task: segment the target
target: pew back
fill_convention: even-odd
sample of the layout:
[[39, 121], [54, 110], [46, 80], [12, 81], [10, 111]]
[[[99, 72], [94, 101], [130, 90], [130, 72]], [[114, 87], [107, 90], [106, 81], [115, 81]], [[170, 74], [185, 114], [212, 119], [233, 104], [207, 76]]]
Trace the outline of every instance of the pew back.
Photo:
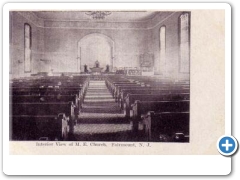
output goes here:
[[190, 94], [186, 93], [182, 93], [180, 94], [151, 94], [153, 95], [145, 94], [128, 94], [126, 98], [125, 99], [123, 107], [124, 113], [127, 116], [125, 117], [130, 117], [130, 111], [132, 108], [132, 106], [136, 100], [142, 101], [172, 101], [185, 100], [189, 100], [190, 98]]
[[68, 132], [69, 131], [68, 124], [66, 117], [62, 114], [57, 115], [59, 116], [46, 115], [42, 116], [31, 116], [27, 115], [15, 116], [10, 116], [10, 139], [13, 140], [39, 140], [44, 137], [48, 140], [67, 140]]
[[16, 103], [10, 104], [10, 108], [12, 115], [30, 115], [34, 116], [49, 115], [57, 115], [60, 113], [64, 113], [65, 115], [70, 117], [74, 115], [74, 107], [72, 104], [72, 102], [52, 102], [50, 103]]
[[142, 114], [146, 114], [148, 111], [163, 112], [189, 112], [189, 106], [190, 104], [188, 100], [174, 101], [140, 101], [136, 100], [132, 107], [133, 109], [133, 117], [139, 118]]
[[[145, 116], [143, 118], [143, 123], [145, 135], [148, 141], [157, 142], [161, 141], [174, 142], [176, 141], [181, 142], [185, 142], [189, 139], [184, 137], [188, 137], [189, 133], [189, 113], [187, 112], [174, 112], [158, 113], [150, 112]], [[183, 136], [179, 136], [179, 135], [179, 134]]]

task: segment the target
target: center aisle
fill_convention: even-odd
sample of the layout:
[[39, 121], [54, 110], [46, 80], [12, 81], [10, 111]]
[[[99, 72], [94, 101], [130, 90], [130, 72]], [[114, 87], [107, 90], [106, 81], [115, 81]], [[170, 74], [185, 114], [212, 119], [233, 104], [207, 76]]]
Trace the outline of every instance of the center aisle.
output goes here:
[[74, 132], [75, 140], [84, 141], [126, 141], [129, 139], [130, 131], [131, 127], [128, 121], [124, 119], [124, 114], [120, 110], [119, 106], [117, 104], [109, 91], [106, 86], [105, 81], [93, 81], [91, 80], [86, 94], [81, 112], [78, 118], [78, 122], [75, 127]]

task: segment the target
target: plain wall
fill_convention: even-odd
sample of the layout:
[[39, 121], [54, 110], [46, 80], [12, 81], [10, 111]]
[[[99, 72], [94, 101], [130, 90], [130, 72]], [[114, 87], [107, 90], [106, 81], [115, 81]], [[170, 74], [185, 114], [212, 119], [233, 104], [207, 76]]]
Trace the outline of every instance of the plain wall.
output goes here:
[[[81, 63], [81, 72], [83, 69], [83, 65], [86, 64], [90, 67], [95, 65], [93, 63], [95, 59], [90, 62], [88, 58], [79, 60], [78, 45], [81, 39], [90, 34], [100, 34], [112, 40], [114, 45], [113, 54], [113, 67], [140, 67], [139, 58], [140, 54], [148, 53], [153, 54], [155, 65], [155, 74], [166, 77], [177, 79], [189, 79], [189, 73], [180, 73], [179, 68], [179, 17], [182, 12], [176, 12], [167, 17], [162, 21], [154, 19], [154, 23], [158, 22], [156, 25], [150, 28], [132, 28], [94, 29], [88, 29], [73, 27], [52, 27], [49, 21], [47, 27], [36, 26], [38, 19], [34, 18], [30, 21], [26, 18], [17, 12], [12, 12], [10, 20], [11, 31], [10, 42], [10, 57], [12, 62], [10, 70], [13, 76], [29, 76], [31, 73], [24, 73], [24, 23], [28, 23], [31, 27], [32, 31], [32, 73], [43, 72], [50, 72], [52, 68], [54, 72], [79, 72], [79, 67]], [[160, 55], [159, 31], [161, 26], [166, 26], [166, 66], [157, 68], [156, 65], [160, 60], [159, 53]], [[100, 66], [107, 64], [100, 62]]]
[[[10, 36], [10, 75], [12, 75], [12, 77], [19, 77], [28, 76], [32, 73], [36, 73], [40, 71], [41, 71], [41, 67], [39, 65], [40, 60], [44, 57], [44, 28], [39, 27], [35, 26], [35, 24], [28, 20], [17, 12], [10, 12], [10, 31], [11, 29]], [[31, 48], [32, 52], [31, 65], [31, 73], [29, 73], [25, 73], [24, 70], [24, 26], [25, 22], [31, 26], [31, 31], [32, 43]]]
[[[189, 79], [189, 73], [181, 73], [179, 68], [180, 64], [180, 60], [179, 56], [180, 52], [179, 43], [179, 18], [181, 14], [181, 12], [176, 12], [170, 17], [161, 23], [151, 30], [152, 41], [152, 45], [151, 47], [153, 55], [154, 53], [154, 58], [155, 62], [157, 61], [161, 61], [160, 56], [160, 28], [163, 26], [167, 27], [166, 28], [166, 53], [165, 58], [166, 56], [165, 63], [165, 67], [159, 67], [159, 69], [157, 73], [166, 77], [172, 78], [175, 79]], [[155, 71], [157, 71], [157, 67], [155, 67]], [[160, 62], [159, 62], [159, 64], [164, 64]]]
[[[148, 44], [150, 37], [147, 30], [136, 30], [138, 29], [131, 30], [113, 29], [115, 30], [97, 29], [79, 29], [57, 28], [46, 28], [44, 37], [45, 47], [45, 59], [51, 60], [52, 68], [57, 71], [64, 72], [77, 72], [78, 68], [78, 43], [81, 39], [90, 34], [98, 33], [104, 35], [113, 40], [114, 44], [114, 51], [113, 55], [114, 59], [113, 61], [114, 67], [139, 67], [139, 55], [149, 51]], [[89, 66], [95, 66], [92, 62], [88, 64], [85, 59], [81, 59], [81, 69], [84, 64], [87, 64], [89, 68]], [[100, 62], [100, 66], [105, 63]]]

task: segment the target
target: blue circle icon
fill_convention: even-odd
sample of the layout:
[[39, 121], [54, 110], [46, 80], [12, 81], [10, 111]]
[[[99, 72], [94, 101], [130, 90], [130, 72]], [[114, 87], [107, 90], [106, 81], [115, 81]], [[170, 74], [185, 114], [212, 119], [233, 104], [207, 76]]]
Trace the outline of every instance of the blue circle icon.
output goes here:
[[219, 152], [220, 153], [225, 156], [229, 156], [235, 153], [238, 147], [238, 143], [236, 139], [232, 136], [223, 136], [221, 137], [220, 137], [217, 143], [217, 148]]

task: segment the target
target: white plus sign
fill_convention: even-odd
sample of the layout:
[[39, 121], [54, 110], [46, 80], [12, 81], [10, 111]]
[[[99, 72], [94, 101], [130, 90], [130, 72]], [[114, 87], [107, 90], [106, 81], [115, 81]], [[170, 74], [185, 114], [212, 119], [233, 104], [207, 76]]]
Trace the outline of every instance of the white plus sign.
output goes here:
[[234, 144], [229, 144], [229, 140], [226, 140], [226, 143], [221, 145], [226, 148], [226, 151], [228, 151], [230, 146], [231, 148], [233, 145]]

